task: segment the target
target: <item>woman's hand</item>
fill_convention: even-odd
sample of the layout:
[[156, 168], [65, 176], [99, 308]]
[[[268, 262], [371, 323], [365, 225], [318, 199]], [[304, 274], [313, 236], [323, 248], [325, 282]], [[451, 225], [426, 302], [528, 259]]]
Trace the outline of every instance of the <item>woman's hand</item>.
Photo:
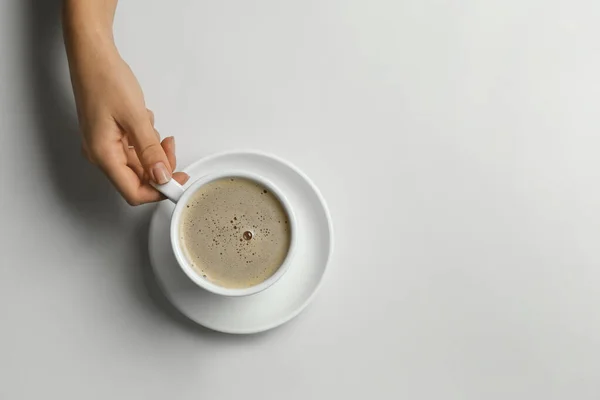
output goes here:
[[[101, 18], [95, 22], [86, 20], [87, 10], [69, 9], [67, 0], [65, 11], [65, 39], [80, 126], [83, 134], [82, 149], [87, 158], [102, 169], [129, 204], [136, 205], [157, 201], [164, 198], [149, 184], [150, 180], [160, 184], [168, 182], [172, 178], [183, 184], [189, 177], [183, 173], [173, 173], [176, 163], [174, 137], [168, 137], [161, 142], [160, 137], [154, 126], [154, 114], [146, 108], [143, 93], [137, 80], [129, 67], [120, 56], [112, 39], [112, 18]], [[108, 28], [103, 20], [111, 23]], [[99, 15], [106, 17], [106, 11]]]

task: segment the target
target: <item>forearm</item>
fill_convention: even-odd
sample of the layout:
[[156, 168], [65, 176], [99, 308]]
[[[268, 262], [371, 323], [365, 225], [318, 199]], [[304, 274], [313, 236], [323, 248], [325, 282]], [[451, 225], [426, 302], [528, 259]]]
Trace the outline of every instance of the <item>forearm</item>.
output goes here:
[[81, 113], [88, 104], [90, 98], [89, 94], [95, 93], [98, 89], [96, 85], [119, 59], [118, 53], [114, 43], [112, 29], [114, 16], [118, 0], [63, 0], [63, 24], [64, 38], [73, 88], [77, 103], [81, 123], [85, 122], [81, 117]]
[[108, 39], [112, 40], [112, 26], [115, 12], [118, 0], [63, 0], [63, 24], [66, 32], [70, 37], [74, 34], [83, 35], [89, 39]]
[[65, 42], [70, 64], [78, 69], [94, 63], [98, 58], [103, 58], [106, 53], [116, 51], [113, 38], [112, 27], [116, 8], [118, 0], [64, 0], [63, 7], [63, 26]]

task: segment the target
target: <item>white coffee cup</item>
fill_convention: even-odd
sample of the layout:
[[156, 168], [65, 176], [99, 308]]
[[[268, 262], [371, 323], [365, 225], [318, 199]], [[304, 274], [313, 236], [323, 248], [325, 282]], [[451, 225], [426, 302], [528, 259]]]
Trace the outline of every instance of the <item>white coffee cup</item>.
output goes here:
[[[163, 185], [154, 184], [152, 185], [176, 205], [171, 218], [170, 237], [172, 248], [176, 259], [183, 272], [195, 283], [202, 288], [215, 294], [232, 297], [247, 296], [261, 292], [274, 284], [289, 270], [296, 245], [297, 237], [297, 225], [294, 213], [288, 201], [281, 191], [272, 183], [264, 177], [252, 173], [237, 171], [223, 171], [223, 172], [205, 175], [194, 182], [186, 189], [173, 179]], [[191, 196], [200, 188], [207, 183], [224, 178], [236, 178], [234, 177], [252, 180], [270, 190], [278, 199], [288, 215], [291, 235], [290, 245], [286, 256], [282, 264], [272, 276], [257, 285], [246, 288], [227, 288], [216, 284], [201, 275], [193, 268], [182, 249], [179, 233], [181, 214]]]

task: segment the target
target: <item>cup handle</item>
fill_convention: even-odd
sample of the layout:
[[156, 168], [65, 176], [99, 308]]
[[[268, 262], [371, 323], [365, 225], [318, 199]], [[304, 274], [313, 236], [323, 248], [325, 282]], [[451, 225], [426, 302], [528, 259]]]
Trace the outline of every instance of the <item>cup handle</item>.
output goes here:
[[175, 179], [171, 179], [170, 181], [165, 184], [158, 184], [150, 180], [150, 184], [174, 203], [177, 203], [181, 197], [184, 191], [183, 186], [178, 183]]

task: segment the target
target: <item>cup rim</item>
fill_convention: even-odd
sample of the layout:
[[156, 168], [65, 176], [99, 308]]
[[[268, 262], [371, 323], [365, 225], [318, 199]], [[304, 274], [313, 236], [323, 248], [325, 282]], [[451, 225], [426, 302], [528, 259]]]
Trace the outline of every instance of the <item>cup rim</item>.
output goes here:
[[[170, 236], [172, 249], [176, 259], [180, 267], [190, 280], [202, 288], [215, 294], [230, 297], [248, 296], [262, 292], [277, 282], [290, 268], [292, 257], [296, 247], [297, 235], [297, 224], [295, 215], [288, 200], [278, 187], [265, 177], [252, 173], [236, 170], [229, 170], [215, 173], [207, 174], [194, 181], [183, 193], [176, 205], [171, 218]], [[282, 263], [275, 273], [263, 282], [247, 288], [228, 288], [212, 283], [194, 270], [183, 251], [179, 237], [179, 225], [183, 208], [191, 196], [201, 187], [216, 180], [230, 177], [247, 179], [257, 182], [271, 191], [278, 199], [288, 216], [290, 231], [290, 243], [288, 251]]]

